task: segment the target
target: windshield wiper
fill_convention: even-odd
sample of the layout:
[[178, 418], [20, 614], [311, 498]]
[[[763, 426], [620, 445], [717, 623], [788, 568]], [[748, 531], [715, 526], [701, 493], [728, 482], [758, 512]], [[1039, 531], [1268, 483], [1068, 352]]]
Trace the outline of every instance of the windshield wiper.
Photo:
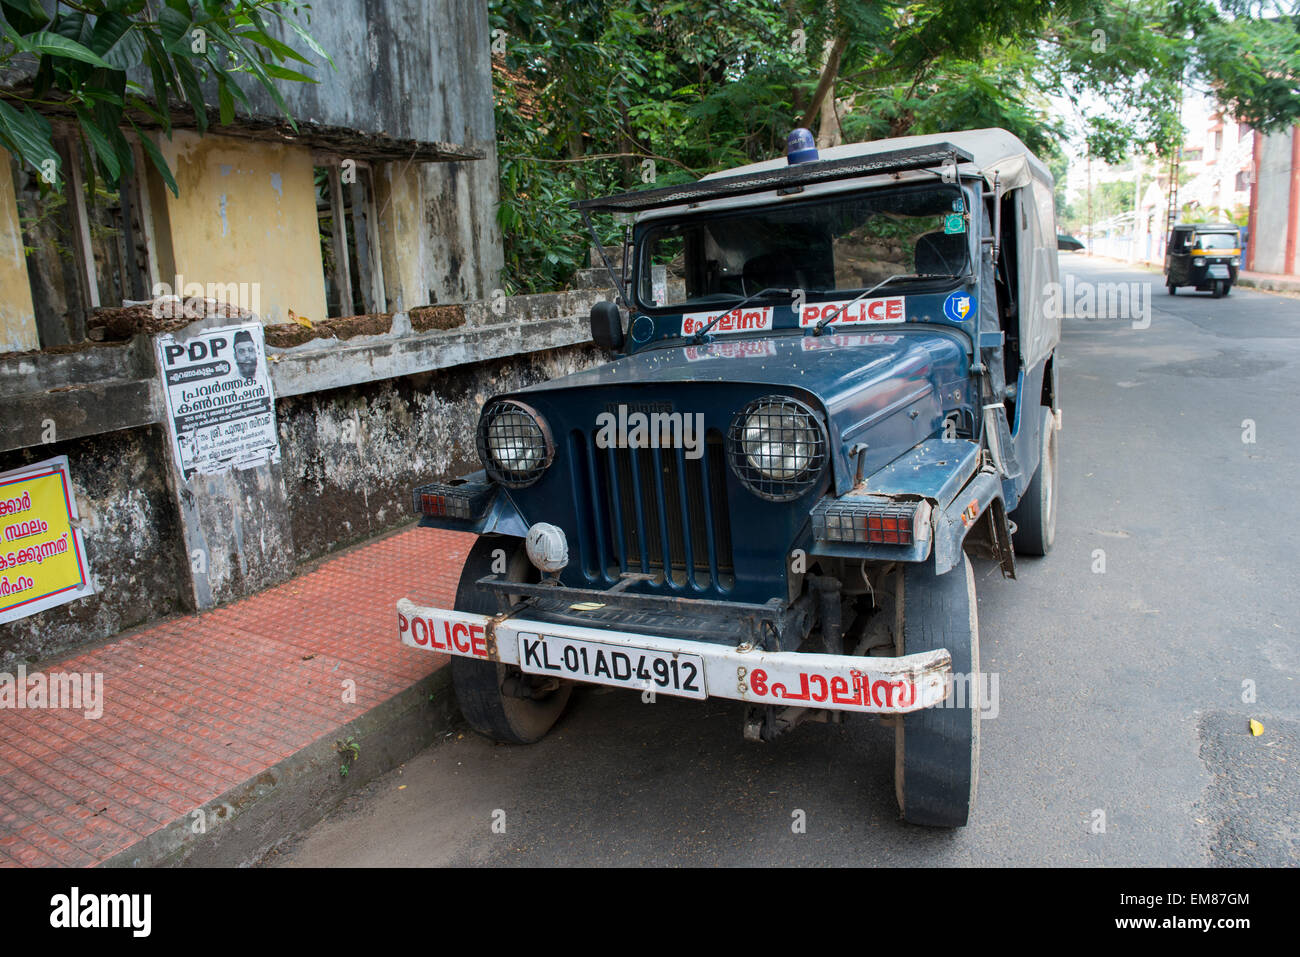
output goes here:
[[934, 279], [952, 279], [960, 277], [954, 274], [928, 274], [904, 273], [891, 275], [847, 302], [837, 310], [820, 321], [814, 329], [814, 335], [820, 336], [824, 328], [851, 306], [861, 301], [882, 287], [895, 280]]
[[789, 288], [771, 287], [759, 291], [745, 298], [740, 302], [724, 312], [720, 312], [693, 336], [692, 341], [698, 344], [703, 342], [703, 338], [707, 332], [723, 318], [728, 315], [739, 310], [754, 300], [769, 294], [780, 293], [793, 296], [793, 290]]

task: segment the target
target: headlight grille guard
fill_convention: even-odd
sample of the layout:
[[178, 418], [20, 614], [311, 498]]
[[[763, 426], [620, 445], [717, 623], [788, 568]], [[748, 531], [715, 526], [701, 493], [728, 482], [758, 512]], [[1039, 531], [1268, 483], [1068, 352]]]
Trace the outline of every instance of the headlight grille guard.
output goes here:
[[[732, 418], [727, 437], [727, 453], [732, 470], [744, 485], [754, 494], [763, 499], [774, 502], [793, 501], [808, 492], [817, 482], [824, 471], [828, 459], [826, 434], [820, 417], [810, 406], [788, 395], [766, 395], [750, 401]], [[753, 465], [745, 448], [744, 433], [749, 419], [760, 411], [774, 435], [766, 444], [779, 446], [783, 440], [809, 443], [807, 464], [800, 470], [785, 469], [777, 456], [770, 456], [768, 472], [791, 473], [773, 477]], [[803, 421], [793, 428], [782, 423], [783, 418], [791, 416]]]
[[[536, 482], [550, 465], [554, 456], [554, 444], [547, 424], [538, 412], [529, 405], [514, 399], [493, 399], [486, 404], [481, 414], [476, 432], [476, 445], [479, 457], [489, 477], [501, 484], [511, 488], [523, 488]], [[541, 452], [536, 462], [523, 471], [513, 472], [501, 467], [488, 445], [488, 433], [495, 425], [497, 438], [504, 436], [507, 445], [514, 449]], [[506, 415], [525, 415], [536, 429], [501, 421]]]

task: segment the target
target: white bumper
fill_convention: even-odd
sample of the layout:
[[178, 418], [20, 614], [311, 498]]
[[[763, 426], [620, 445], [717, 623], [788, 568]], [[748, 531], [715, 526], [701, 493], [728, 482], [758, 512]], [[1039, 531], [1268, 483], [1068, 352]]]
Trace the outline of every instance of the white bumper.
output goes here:
[[951, 656], [945, 649], [898, 657], [860, 657], [764, 651], [705, 642], [510, 618], [498, 622], [489, 616], [418, 606], [406, 598], [397, 603], [400, 642], [419, 649], [511, 664], [527, 672], [690, 698], [721, 697], [765, 705], [794, 706], [872, 713], [908, 713], [944, 702], [951, 682]]

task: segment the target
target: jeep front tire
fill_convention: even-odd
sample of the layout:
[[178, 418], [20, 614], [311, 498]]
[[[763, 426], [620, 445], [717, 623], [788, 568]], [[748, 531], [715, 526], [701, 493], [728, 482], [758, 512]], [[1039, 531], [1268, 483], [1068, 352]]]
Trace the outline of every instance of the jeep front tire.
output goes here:
[[[453, 686], [461, 712], [471, 727], [494, 740], [511, 744], [531, 744], [543, 738], [561, 715], [571, 695], [573, 683], [561, 680], [556, 687], [548, 688], [543, 682], [556, 680], [521, 673], [517, 666], [455, 655], [451, 663]], [[466, 560], [456, 594], [455, 610], [488, 615], [498, 614], [497, 597], [476, 584], [478, 579], [492, 573], [494, 558], [501, 549], [505, 551], [507, 581], [534, 582], [539, 576], [527, 558], [521, 540], [486, 535], [477, 541]]]
[[903, 572], [898, 618], [902, 627], [895, 637], [899, 654], [912, 654], [946, 648], [951, 653], [954, 682], [946, 702], [902, 716], [895, 726], [895, 790], [902, 818], [911, 824], [952, 828], [966, 825], [975, 803], [978, 782], [980, 699], [978, 623], [974, 575], [969, 558], [963, 554], [962, 563], [942, 575], [935, 575], [933, 563], [906, 566]]

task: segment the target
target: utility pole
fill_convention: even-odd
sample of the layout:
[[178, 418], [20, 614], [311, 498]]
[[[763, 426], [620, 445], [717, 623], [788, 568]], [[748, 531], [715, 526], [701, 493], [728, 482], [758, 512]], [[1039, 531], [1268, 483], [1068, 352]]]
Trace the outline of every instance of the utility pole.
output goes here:
[[1170, 159], [1169, 174], [1170, 179], [1168, 197], [1165, 232], [1167, 237], [1177, 220], [1178, 208], [1178, 180], [1181, 150], [1181, 146], [1175, 146]]
[[1179, 94], [1176, 118], [1179, 134], [1178, 142], [1174, 146], [1170, 157], [1169, 178], [1169, 187], [1164, 240], [1166, 245], [1178, 215], [1178, 182], [1183, 133], [1181, 117], [1183, 103], [1182, 78], [1180, 74], [1179, 83]]

